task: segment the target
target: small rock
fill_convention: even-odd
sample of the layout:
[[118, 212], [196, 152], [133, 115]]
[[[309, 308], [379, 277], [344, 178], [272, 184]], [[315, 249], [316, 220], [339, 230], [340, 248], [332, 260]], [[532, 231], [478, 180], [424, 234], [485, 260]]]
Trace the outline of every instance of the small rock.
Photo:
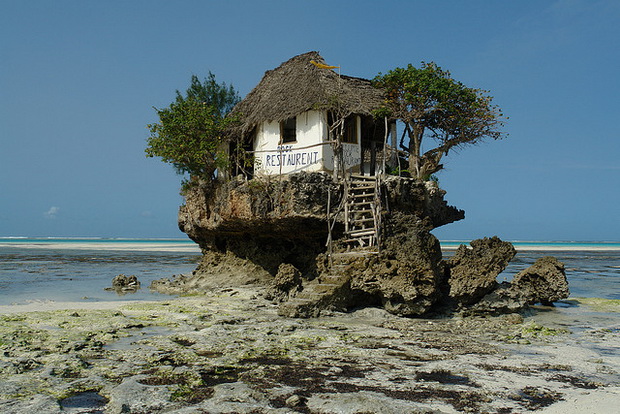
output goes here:
[[268, 297], [277, 301], [285, 300], [289, 295], [301, 290], [302, 283], [301, 272], [294, 266], [288, 263], [281, 263], [277, 273], [272, 282], [272, 285], [267, 293]]
[[297, 407], [302, 405], [305, 404], [306, 399], [305, 398], [295, 394], [286, 399], [285, 404], [288, 407]]
[[509, 324], [516, 325], [520, 324], [524, 322], [523, 316], [517, 313], [511, 313], [504, 316], [505, 321]]
[[112, 288], [106, 288], [106, 290], [113, 290], [120, 294], [131, 293], [135, 293], [140, 287], [140, 283], [135, 275], [127, 276], [123, 274], [120, 274], [112, 279]]

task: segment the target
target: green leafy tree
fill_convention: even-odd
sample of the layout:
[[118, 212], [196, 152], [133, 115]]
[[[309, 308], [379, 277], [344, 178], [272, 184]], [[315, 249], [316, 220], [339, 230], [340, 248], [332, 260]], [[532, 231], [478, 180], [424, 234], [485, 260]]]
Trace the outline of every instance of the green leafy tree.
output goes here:
[[226, 116], [240, 99], [233, 87], [217, 83], [211, 71], [203, 83], [194, 75], [184, 96], [177, 89], [175, 101], [169, 107], [162, 109], [155, 108], [160, 122], [147, 125], [150, 132], [145, 151], [148, 157], [161, 157], [164, 162], [171, 163], [179, 174], [189, 173], [193, 177], [209, 180], [215, 179], [215, 169], [228, 167], [226, 130], [235, 120]]
[[[373, 79], [373, 84], [386, 90], [386, 98], [384, 106], [375, 113], [379, 116], [391, 116], [398, 119], [404, 123], [404, 130], [400, 142], [400, 147], [409, 153], [409, 171], [415, 178], [428, 179], [430, 175], [442, 169], [441, 158], [451, 150], [464, 146], [478, 143], [486, 138], [499, 139], [503, 135], [500, 129], [503, 125], [501, 110], [492, 104], [492, 97], [486, 95], [486, 91], [470, 88], [451, 78], [450, 73], [443, 70], [433, 62], [423, 63], [419, 69], [410, 64], [405, 68], [397, 68], [385, 74], [380, 74]], [[429, 138], [436, 142], [435, 147], [423, 152], [422, 145], [425, 138]], [[405, 137], [409, 138], [406, 146]]]

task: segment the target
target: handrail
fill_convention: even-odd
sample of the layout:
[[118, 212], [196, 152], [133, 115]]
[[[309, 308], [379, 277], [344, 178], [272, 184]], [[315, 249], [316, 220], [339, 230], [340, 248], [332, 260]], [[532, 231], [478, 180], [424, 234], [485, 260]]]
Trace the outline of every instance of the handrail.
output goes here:
[[[328, 238], [326, 243], [326, 247], [328, 247], [328, 253], [329, 265], [331, 269], [333, 263], [332, 260], [332, 233], [337, 221], [337, 217], [340, 212], [346, 207], [348, 194], [348, 186], [345, 179], [344, 181], [343, 196], [338, 207], [332, 216], [334, 220], [331, 220], [331, 189], [328, 189], [328, 201], [327, 214], [328, 234]], [[345, 216], [345, 222], [348, 222], [348, 217]]]

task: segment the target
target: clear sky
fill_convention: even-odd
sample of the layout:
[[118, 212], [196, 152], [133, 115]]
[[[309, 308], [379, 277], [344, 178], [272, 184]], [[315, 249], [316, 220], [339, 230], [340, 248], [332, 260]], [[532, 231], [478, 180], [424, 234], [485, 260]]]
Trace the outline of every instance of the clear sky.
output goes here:
[[466, 219], [434, 231], [442, 239], [468, 240], [493, 234], [507, 240], [620, 240], [620, 29], [620, 0], [424, 1], [300, 1], [178, 1], [0, 0], [0, 236], [183, 237], [176, 226], [180, 179], [169, 165], [145, 157], [146, 125], [157, 120], [153, 107], [165, 107], [173, 100], [176, 89], [185, 90], [193, 73], [203, 78], [212, 70], [218, 80], [233, 84], [243, 97], [259, 82], [265, 71], [298, 54], [317, 49], [329, 64], [340, 65], [344, 74], [369, 78], [396, 67], [432, 60], [468, 86], [488, 90], [507, 116], [506, 139], [464, 149], [445, 160], [446, 169], [437, 175], [450, 203], [466, 210]]

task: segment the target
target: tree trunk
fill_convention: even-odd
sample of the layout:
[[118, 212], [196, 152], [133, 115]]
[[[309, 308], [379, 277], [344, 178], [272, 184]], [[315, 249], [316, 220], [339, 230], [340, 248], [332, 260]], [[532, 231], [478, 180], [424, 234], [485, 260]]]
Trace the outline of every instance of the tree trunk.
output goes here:
[[421, 152], [421, 144], [422, 138], [424, 131], [424, 127], [420, 125], [414, 124], [410, 130], [409, 137], [410, 140], [409, 145], [409, 171], [413, 178], [420, 178], [422, 165]]

